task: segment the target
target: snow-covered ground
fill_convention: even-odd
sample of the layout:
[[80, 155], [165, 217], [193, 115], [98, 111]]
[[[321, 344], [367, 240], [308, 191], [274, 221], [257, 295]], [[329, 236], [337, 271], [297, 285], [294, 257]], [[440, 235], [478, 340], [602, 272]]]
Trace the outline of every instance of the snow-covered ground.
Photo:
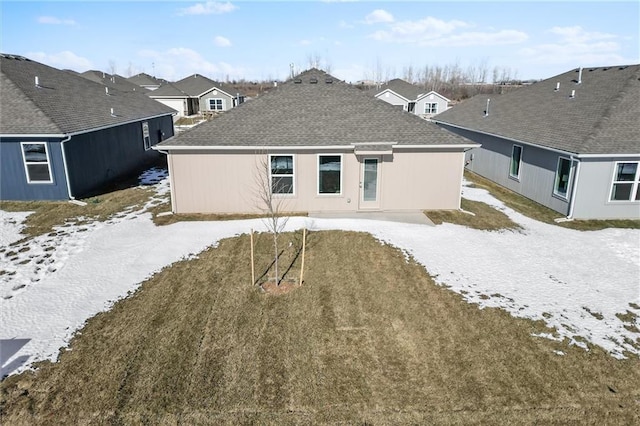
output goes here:
[[[431, 226], [359, 219], [326, 219], [295, 217], [289, 219], [286, 229], [332, 230], [336, 229], [369, 232], [381, 241], [400, 248], [424, 266], [440, 283], [482, 307], [501, 307], [515, 316], [541, 320], [557, 330], [555, 334], [544, 334], [531, 337], [563, 339], [583, 347], [585, 341], [601, 346], [617, 358], [623, 358], [623, 351], [640, 354], [628, 341], [640, 343], [640, 231], [625, 229], [580, 232], [534, 221], [506, 207], [484, 190], [464, 186], [463, 197], [484, 202], [501, 210], [522, 226], [520, 231], [487, 232], [450, 224]], [[19, 373], [41, 359], [55, 360], [59, 352], [86, 320], [137, 288], [141, 282], [165, 266], [198, 253], [222, 239], [256, 230], [266, 230], [261, 219], [212, 222], [183, 222], [157, 228], [146, 208], [168, 201], [168, 185], [165, 170], [152, 170], [141, 178], [141, 184], [154, 185], [157, 193], [143, 209], [128, 209], [104, 222], [84, 224], [69, 223], [56, 229], [56, 233], [19, 242], [21, 225], [28, 213], [2, 213], [0, 271], [0, 361], [3, 375]], [[628, 313], [636, 315], [630, 322], [624, 322], [615, 315]]]

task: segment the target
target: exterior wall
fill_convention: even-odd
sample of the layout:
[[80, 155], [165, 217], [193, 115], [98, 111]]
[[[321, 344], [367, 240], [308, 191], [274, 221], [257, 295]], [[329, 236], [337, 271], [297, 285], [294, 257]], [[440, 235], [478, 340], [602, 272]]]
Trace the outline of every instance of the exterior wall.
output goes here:
[[[509, 189], [535, 201], [563, 215], [567, 215], [569, 211], [569, 201], [575, 175], [575, 162], [572, 169], [567, 199], [554, 194], [555, 174], [559, 157], [569, 158], [558, 153], [527, 145], [519, 144], [503, 139], [444, 125], [448, 130], [481, 144], [480, 148], [473, 149], [466, 153], [466, 163], [468, 169]], [[509, 176], [512, 150], [514, 144], [522, 146], [520, 174], [519, 180]]]
[[97, 191], [107, 183], [131, 173], [139, 169], [146, 163], [160, 155], [152, 149], [145, 150], [143, 139], [142, 126], [143, 121], [148, 121], [151, 145], [157, 144], [161, 138], [160, 132], [163, 132], [162, 139], [166, 139], [173, 136], [173, 124], [171, 116], [165, 116], [79, 135], [73, 137], [65, 145], [65, 151], [72, 195], [77, 198], [81, 198]]
[[177, 119], [180, 117], [184, 117], [187, 113], [186, 99], [164, 98], [152, 98], [155, 100], [169, 107], [174, 109], [178, 112], [174, 119]]
[[[179, 213], [260, 213], [260, 204], [257, 200], [256, 182], [260, 161], [266, 158], [266, 154], [210, 151], [172, 152], [168, 158], [171, 176], [173, 211]], [[403, 151], [383, 156], [379, 166], [380, 182], [380, 210], [459, 209], [463, 159], [463, 152], [435, 152]], [[294, 155], [294, 194], [283, 196], [285, 200], [283, 210], [294, 212], [324, 211], [341, 212], [353, 212], [359, 210], [361, 168], [361, 159], [373, 157], [367, 155], [357, 156], [352, 152], [323, 151], [313, 152], [292, 150], [275, 152], [271, 154]], [[318, 194], [318, 153], [327, 154], [342, 154], [342, 194]]]
[[390, 104], [398, 106], [402, 106], [406, 112], [408, 105], [407, 101], [393, 92], [387, 90], [377, 95], [375, 97]]
[[610, 201], [610, 197], [616, 161], [640, 162], [640, 156], [625, 158], [612, 158], [582, 159], [574, 204], [573, 217], [577, 219], [640, 219], [640, 201]]
[[[34, 138], [0, 138], [0, 200], [63, 200], [68, 199], [67, 185], [61, 151], [60, 139]], [[47, 142], [47, 147], [53, 183], [28, 183], [22, 153], [21, 142]]]
[[199, 105], [200, 111], [210, 111], [209, 104], [209, 99], [218, 98], [223, 100], [223, 112], [233, 108], [233, 96], [229, 96], [223, 93], [218, 90], [215, 90], [208, 93], [201, 97], [199, 101]]
[[[415, 113], [423, 118], [429, 118], [441, 113], [448, 109], [448, 101], [437, 95], [432, 93], [420, 98], [416, 102]], [[437, 103], [437, 114], [425, 114], [425, 105], [428, 103]]]

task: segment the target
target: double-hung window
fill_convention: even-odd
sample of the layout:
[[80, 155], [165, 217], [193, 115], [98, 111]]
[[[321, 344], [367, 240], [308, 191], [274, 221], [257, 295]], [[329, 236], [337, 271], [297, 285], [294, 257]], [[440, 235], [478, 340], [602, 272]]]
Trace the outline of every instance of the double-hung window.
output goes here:
[[142, 123], [143, 141], [144, 149], [148, 151], [151, 147], [151, 142], [149, 129], [148, 122], [146, 122], [146, 121]]
[[615, 167], [610, 198], [611, 201], [640, 201], [640, 167], [638, 162], [616, 162]]
[[224, 100], [220, 98], [210, 98], [208, 99], [209, 103], [209, 110], [216, 111], [222, 111], [224, 108]]
[[294, 159], [293, 155], [270, 155], [270, 175], [272, 194], [294, 194]]
[[425, 103], [425, 114], [437, 114], [437, 108], [438, 104], [436, 103]]
[[568, 188], [570, 179], [571, 167], [571, 162], [568, 158], [559, 157], [558, 160], [556, 173], [554, 187], [554, 194], [563, 198], [567, 198]]
[[513, 145], [512, 150], [510, 166], [509, 174], [511, 178], [519, 179], [520, 175], [521, 160], [522, 152], [522, 147], [518, 145]]
[[342, 183], [341, 179], [342, 173], [342, 155], [336, 154], [338, 155], [318, 155], [318, 194], [341, 194], [341, 189]]
[[25, 170], [28, 183], [53, 183], [51, 172], [49, 155], [46, 142], [39, 143], [22, 142], [21, 146]]

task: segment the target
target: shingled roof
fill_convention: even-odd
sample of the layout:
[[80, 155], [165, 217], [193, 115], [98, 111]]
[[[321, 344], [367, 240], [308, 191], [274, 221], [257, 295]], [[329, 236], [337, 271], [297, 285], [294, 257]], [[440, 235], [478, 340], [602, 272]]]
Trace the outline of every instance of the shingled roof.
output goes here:
[[3, 112], [0, 116], [0, 134], [5, 135], [43, 134], [60, 135], [90, 131], [97, 128], [115, 126], [119, 124], [175, 113], [173, 109], [147, 97], [142, 91], [132, 92], [124, 92], [111, 87], [106, 94], [105, 86], [76, 74], [67, 72], [15, 55], [0, 54], [0, 108]]
[[199, 147], [203, 146], [218, 147], [319, 146], [333, 146], [382, 142], [397, 145], [428, 146], [433, 145], [474, 145], [471, 142], [412, 114], [407, 114], [391, 105], [376, 99], [318, 69], [312, 69], [304, 72], [260, 97], [230, 110], [223, 115], [161, 143], [157, 147], [164, 148]]
[[369, 89], [369, 93], [375, 96], [376, 95], [385, 91], [386, 90], [390, 90], [400, 95], [409, 101], [415, 101], [420, 95], [425, 93], [425, 90], [416, 85], [410, 83], [404, 80], [400, 79], [393, 79], [382, 85], [378, 88]]
[[81, 76], [93, 81], [100, 83], [108, 87], [124, 91], [141, 91], [144, 93], [149, 93], [148, 89], [139, 86], [129, 81], [124, 77], [117, 74], [110, 74], [96, 70], [91, 70], [80, 73]]
[[155, 78], [145, 73], [140, 73], [130, 77], [126, 80], [141, 87], [148, 86], [159, 86], [167, 81]]
[[[640, 130], [638, 118], [640, 114], [640, 65], [602, 67], [575, 69], [559, 75], [501, 95], [478, 95], [437, 116], [434, 120], [441, 123], [532, 144], [578, 154], [640, 154]], [[488, 115], [484, 114], [490, 98]]]

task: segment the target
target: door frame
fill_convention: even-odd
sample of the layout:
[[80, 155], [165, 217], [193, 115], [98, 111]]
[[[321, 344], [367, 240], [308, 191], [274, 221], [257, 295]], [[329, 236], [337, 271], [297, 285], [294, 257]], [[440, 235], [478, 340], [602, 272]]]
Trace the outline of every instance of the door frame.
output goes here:
[[[381, 187], [380, 183], [381, 181], [381, 171], [382, 157], [379, 155], [368, 155], [360, 157], [359, 189], [358, 187], [359, 194], [358, 197], [358, 210], [376, 210], [380, 209]], [[376, 199], [373, 201], [364, 201], [364, 184], [365, 166], [366, 160], [376, 160]]]

